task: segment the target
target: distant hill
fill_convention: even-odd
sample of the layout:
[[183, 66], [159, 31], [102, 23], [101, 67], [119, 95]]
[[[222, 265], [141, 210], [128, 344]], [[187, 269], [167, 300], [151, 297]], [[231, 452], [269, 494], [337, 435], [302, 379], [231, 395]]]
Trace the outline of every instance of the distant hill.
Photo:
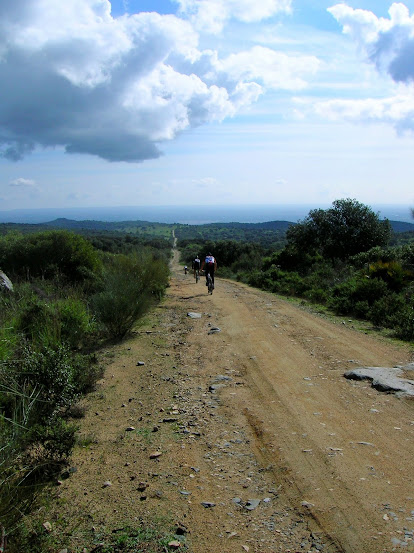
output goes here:
[[397, 221], [390, 221], [393, 231], [397, 233], [406, 232], [414, 232], [414, 223], [403, 222]]
[[[261, 233], [276, 233], [280, 238], [290, 226], [296, 224], [289, 221], [273, 221], [256, 223], [220, 222], [196, 225], [163, 223], [136, 220], [114, 222], [90, 220], [76, 220], [64, 218], [59, 218], [48, 222], [35, 224], [15, 223], [0, 223], [0, 234], [4, 234], [10, 231], [29, 232], [36, 232], [48, 229], [60, 229], [98, 233], [115, 232], [163, 236], [167, 237], [174, 228], [178, 237], [182, 239], [187, 239], [199, 237], [217, 239], [218, 234], [223, 238], [230, 239], [234, 236], [235, 240], [246, 239], [254, 240]], [[394, 233], [409, 233], [414, 232], [414, 223], [395, 221], [390, 221]]]

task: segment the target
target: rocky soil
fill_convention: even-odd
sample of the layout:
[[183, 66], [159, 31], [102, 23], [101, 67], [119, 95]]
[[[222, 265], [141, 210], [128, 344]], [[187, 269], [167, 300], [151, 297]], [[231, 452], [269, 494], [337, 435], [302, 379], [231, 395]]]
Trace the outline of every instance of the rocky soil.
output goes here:
[[80, 445], [74, 453], [72, 474], [57, 488], [55, 513], [48, 521], [68, 551], [97, 550], [100, 535], [123, 528], [163, 521], [173, 529], [170, 546], [193, 553], [274, 552], [311, 552], [388, 553], [392, 551], [414, 551], [414, 402], [410, 398], [379, 392], [368, 383], [344, 379], [345, 372], [358, 367], [406, 365], [413, 361], [411, 349], [355, 330], [349, 320], [334, 322], [270, 294], [217, 278], [214, 294], [209, 296], [203, 280], [196, 284], [191, 274], [185, 275], [176, 260], [167, 300], [151, 314], [130, 340], [106, 352], [106, 373], [97, 390], [85, 400], [86, 416], [81, 422]]

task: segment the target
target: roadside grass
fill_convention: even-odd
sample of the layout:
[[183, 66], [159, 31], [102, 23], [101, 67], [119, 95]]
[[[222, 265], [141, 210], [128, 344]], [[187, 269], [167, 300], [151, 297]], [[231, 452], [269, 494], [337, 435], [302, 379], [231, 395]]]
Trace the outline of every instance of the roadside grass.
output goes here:
[[[117, 530], [113, 530], [111, 534], [103, 537], [105, 545], [100, 549], [104, 553], [164, 553], [176, 550], [168, 544], [177, 540], [177, 536], [173, 534], [173, 529], [166, 533], [167, 522], [164, 521], [153, 526], [135, 527], [128, 527]], [[187, 549], [183, 543], [182, 536], [180, 536], [180, 550], [184, 551]]]

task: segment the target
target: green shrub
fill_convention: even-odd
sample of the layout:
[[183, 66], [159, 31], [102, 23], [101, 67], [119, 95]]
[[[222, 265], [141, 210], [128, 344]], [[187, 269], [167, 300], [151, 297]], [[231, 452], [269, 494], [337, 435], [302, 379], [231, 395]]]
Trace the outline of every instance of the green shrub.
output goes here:
[[0, 238], [0, 265], [5, 272], [26, 279], [35, 277], [48, 278], [63, 278], [70, 282], [77, 282], [93, 278], [100, 268], [100, 262], [98, 254], [91, 244], [81, 236], [69, 231], [47, 231], [28, 235], [10, 234]]
[[368, 274], [370, 278], [375, 278], [383, 280], [387, 285], [388, 288], [393, 291], [401, 291], [409, 282], [412, 277], [411, 273], [403, 269], [400, 263], [393, 261], [384, 262], [382, 261], [378, 261], [369, 265], [369, 272]]
[[31, 423], [39, 422], [42, 424], [53, 417], [61, 409], [70, 405], [76, 394], [76, 388], [73, 376], [73, 359], [69, 351], [65, 346], [61, 345], [55, 349], [45, 347], [40, 351], [33, 350], [28, 346], [23, 349], [20, 362], [18, 367], [16, 367], [15, 378], [19, 383], [25, 382], [30, 384], [32, 388], [39, 391], [38, 404], [35, 415], [36, 417]]
[[404, 340], [414, 341], [414, 297], [411, 297], [406, 303], [403, 309], [399, 312], [397, 320], [395, 322], [396, 336]]
[[97, 364], [97, 358], [93, 355], [88, 356], [79, 354], [72, 357], [73, 379], [76, 395], [84, 395], [94, 390], [97, 380], [103, 377], [103, 368]]
[[339, 314], [344, 314], [355, 315], [363, 318], [368, 313], [371, 306], [380, 298], [388, 293], [387, 285], [384, 281], [377, 279], [370, 279], [366, 277], [353, 277], [333, 288], [331, 297], [328, 303], [329, 307]]
[[328, 291], [326, 289], [318, 288], [312, 288], [303, 293], [304, 297], [304, 298], [308, 300], [313, 303], [322, 304], [326, 304], [328, 301], [330, 296]]
[[78, 347], [85, 342], [94, 330], [95, 327], [94, 322], [84, 302], [78, 299], [68, 298], [59, 302], [57, 307], [60, 320], [60, 330], [61, 340], [73, 348]]
[[34, 297], [22, 306], [20, 312], [17, 317], [16, 324], [16, 330], [24, 335], [34, 348], [41, 349], [44, 347], [53, 348], [58, 347], [61, 337], [61, 326], [58, 314], [54, 306], [39, 299]]
[[406, 303], [405, 299], [400, 294], [394, 293], [389, 293], [383, 296], [373, 303], [372, 307], [371, 307], [367, 318], [377, 326], [381, 327], [394, 328], [399, 324], [400, 319], [403, 315], [405, 309]]
[[154, 301], [159, 301], [163, 294], [168, 282], [168, 269], [164, 262], [158, 259], [154, 260], [148, 252], [141, 252], [141, 255], [127, 256], [123, 255], [111, 256], [107, 258], [102, 281], [102, 289], [91, 298], [91, 305], [98, 320], [105, 328], [109, 336], [116, 338], [121, 338], [129, 332], [140, 317]]

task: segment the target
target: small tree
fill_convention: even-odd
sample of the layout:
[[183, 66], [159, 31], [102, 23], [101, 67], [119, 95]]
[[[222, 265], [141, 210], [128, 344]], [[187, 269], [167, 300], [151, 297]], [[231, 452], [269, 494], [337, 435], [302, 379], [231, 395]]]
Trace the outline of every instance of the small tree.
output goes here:
[[312, 254], [320, 253], [323, 257], [333, 260], [346, 260], [351, 256], [371, 249], [376, 246], [383, 246], [387, 244], [391, 235], [391, 227], [388, 220], [380, 220], [378, 214], [374, 213], [369, 207], [353, 199], [342, 199], [334, 201], [330, 209], [325, 210], [319, 209], [311, 210], [306, 218], [296, 225], [289, 227], [286, 234], [288, 242], [287, 248], [302, 254], [306, 252]]

